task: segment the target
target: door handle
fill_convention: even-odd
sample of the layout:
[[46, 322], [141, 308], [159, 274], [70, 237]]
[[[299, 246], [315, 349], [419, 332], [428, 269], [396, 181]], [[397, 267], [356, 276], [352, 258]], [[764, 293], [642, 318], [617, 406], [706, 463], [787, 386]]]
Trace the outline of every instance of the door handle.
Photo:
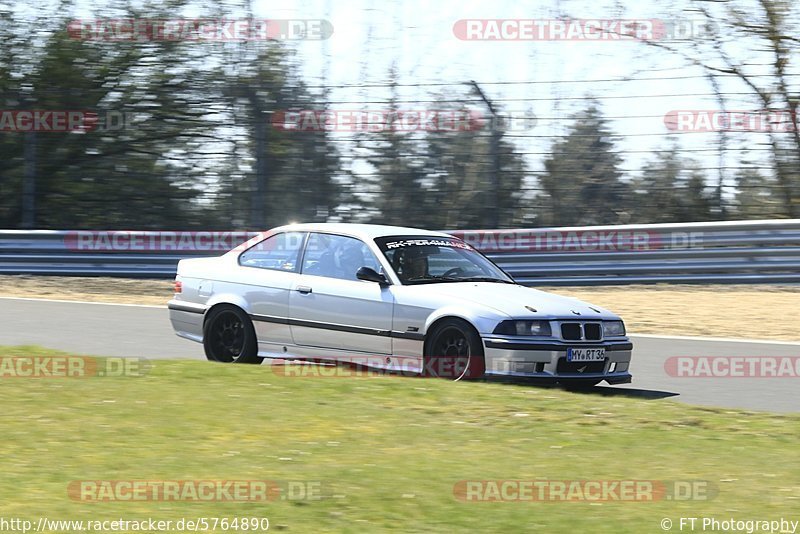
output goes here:
[[308, 294], [312, 292], [312, 288], [308, 286], [299, 286], [295, 289], [299, 292], [303, 294]]

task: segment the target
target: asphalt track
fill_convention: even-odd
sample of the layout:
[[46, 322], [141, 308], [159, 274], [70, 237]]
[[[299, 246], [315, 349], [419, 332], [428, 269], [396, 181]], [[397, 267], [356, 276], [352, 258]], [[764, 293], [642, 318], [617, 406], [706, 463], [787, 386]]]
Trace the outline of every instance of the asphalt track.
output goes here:
[[[193, 359], [206, 362], [200, 344], [176, 337], [171, 328], [166, 307], [85, 303], [30, 299], [0, 298], [0, 345], [36, 345], [82, 355], [129, 357], [142, 357], [150, 359]], [[635, 345], [631, 371], [635, 378], [632, 384], [612, 387], [598, 386], [585, 396], [590, 403], [592, 395], [619, 395], [651, 401], [670, 399], [698, 405], [790, 413], [800, 412], [800, 377], [786, 378], [691, 378], [671, 376], [665, 369], [667, 358], [678, 356], [712, 357], [761, 356], [779, 356], [800, 357], [800, 343], [787, 343], [630, 335]]]

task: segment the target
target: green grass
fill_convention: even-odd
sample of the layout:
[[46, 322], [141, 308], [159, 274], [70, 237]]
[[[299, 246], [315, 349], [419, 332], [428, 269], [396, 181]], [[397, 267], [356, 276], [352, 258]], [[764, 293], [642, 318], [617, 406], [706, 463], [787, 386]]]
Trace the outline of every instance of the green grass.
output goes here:
[[[267, 367], [233, 366], [197, 361], [154, 361], [145, 377], [62, 379], [0, 378], [2, 393], [0, 507], [2, 517], [80, 519], [230, 517], [268, 516], [272, 528], [296, 532], [431, 531], [517, 532], [530, 530], [592, 532], [661, 532], [660, 519], [683, 516], [755, 519], [800, 518], [800, 464], [797, 460], [800, 417], [694, 407], [671, 401], [571, 393], [555, 389], [492, 383], [454, 383], [438, 380], [395, 377], [331, 378], [293, 378], [278, 376]], [[619, 502], [462, 502], [453, 496], [453, 485], [461, 480], [536, 479], [708, 480], [720, 490], [714, 498], [705, 501]], [[259, 479], [321, 483], [326, 498], [310, 501], [279, 500], [263, 503], [130, 502], [86, 503], [69, 499], [66, 488], [71, 480], [204, 480]], [[59, 354], [34, 347], [0, 347], [0, 356]]]

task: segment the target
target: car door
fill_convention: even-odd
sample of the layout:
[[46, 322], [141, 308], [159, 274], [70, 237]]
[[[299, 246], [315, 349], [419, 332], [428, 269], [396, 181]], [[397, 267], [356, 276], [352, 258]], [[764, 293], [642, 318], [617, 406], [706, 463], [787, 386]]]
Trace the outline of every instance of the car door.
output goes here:
[[299, 276], [299, 259], [306, 232], [283, 232], [269, 237], [246, 250], [238, 256], [239, 265], [236, 288], [231, 288], [248, 302], [260, 349], [281, 352], [284, 345], [293, 343], [289, 323], [289, 295]]
[[289, 308], [292, 336], [296, 344], [308, 347], [316, 347], [341, 351], [340, 356], [346, 356], [348, 352], [364, 352], [374, 354], [391, 354], [392, 345], [390, 336], [394, 299], [389, 288], [374, 282], [361, 281], [356, 278], [357, 269], [364, 266], [380, 270], [380, 263], [366, 244], [355, 238], [341, 235], [313, 232], [308, 236], [302, 261], [301, 272], [289, 296]]

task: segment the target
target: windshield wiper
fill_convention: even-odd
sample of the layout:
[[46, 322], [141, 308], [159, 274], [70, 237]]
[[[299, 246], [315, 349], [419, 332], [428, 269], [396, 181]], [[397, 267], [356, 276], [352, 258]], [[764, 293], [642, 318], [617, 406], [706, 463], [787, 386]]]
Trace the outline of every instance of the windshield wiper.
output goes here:
[[460, 281], [473, 282], [488, 282], [503, 283], [508, 284], [517, 285], [515, 282], [508, 280], [491, 277], [476, 276], [472, 277], [459, 278]]
[[459, 277], [435, 275], [426, 275], [407, 279], [406, 282], [485, 282], [502, 283], [516, 285], [516, 282], [492, 277], [479, 276], [467, 277]]
[[414, 277], [406, 279], [406, 282], [436, 282], [440, 281], [447, 282], [457, 282], [464, 281], [464, 279], [455, 277], [448, 277], [437, 275], [425, 275], [423, 276]]

